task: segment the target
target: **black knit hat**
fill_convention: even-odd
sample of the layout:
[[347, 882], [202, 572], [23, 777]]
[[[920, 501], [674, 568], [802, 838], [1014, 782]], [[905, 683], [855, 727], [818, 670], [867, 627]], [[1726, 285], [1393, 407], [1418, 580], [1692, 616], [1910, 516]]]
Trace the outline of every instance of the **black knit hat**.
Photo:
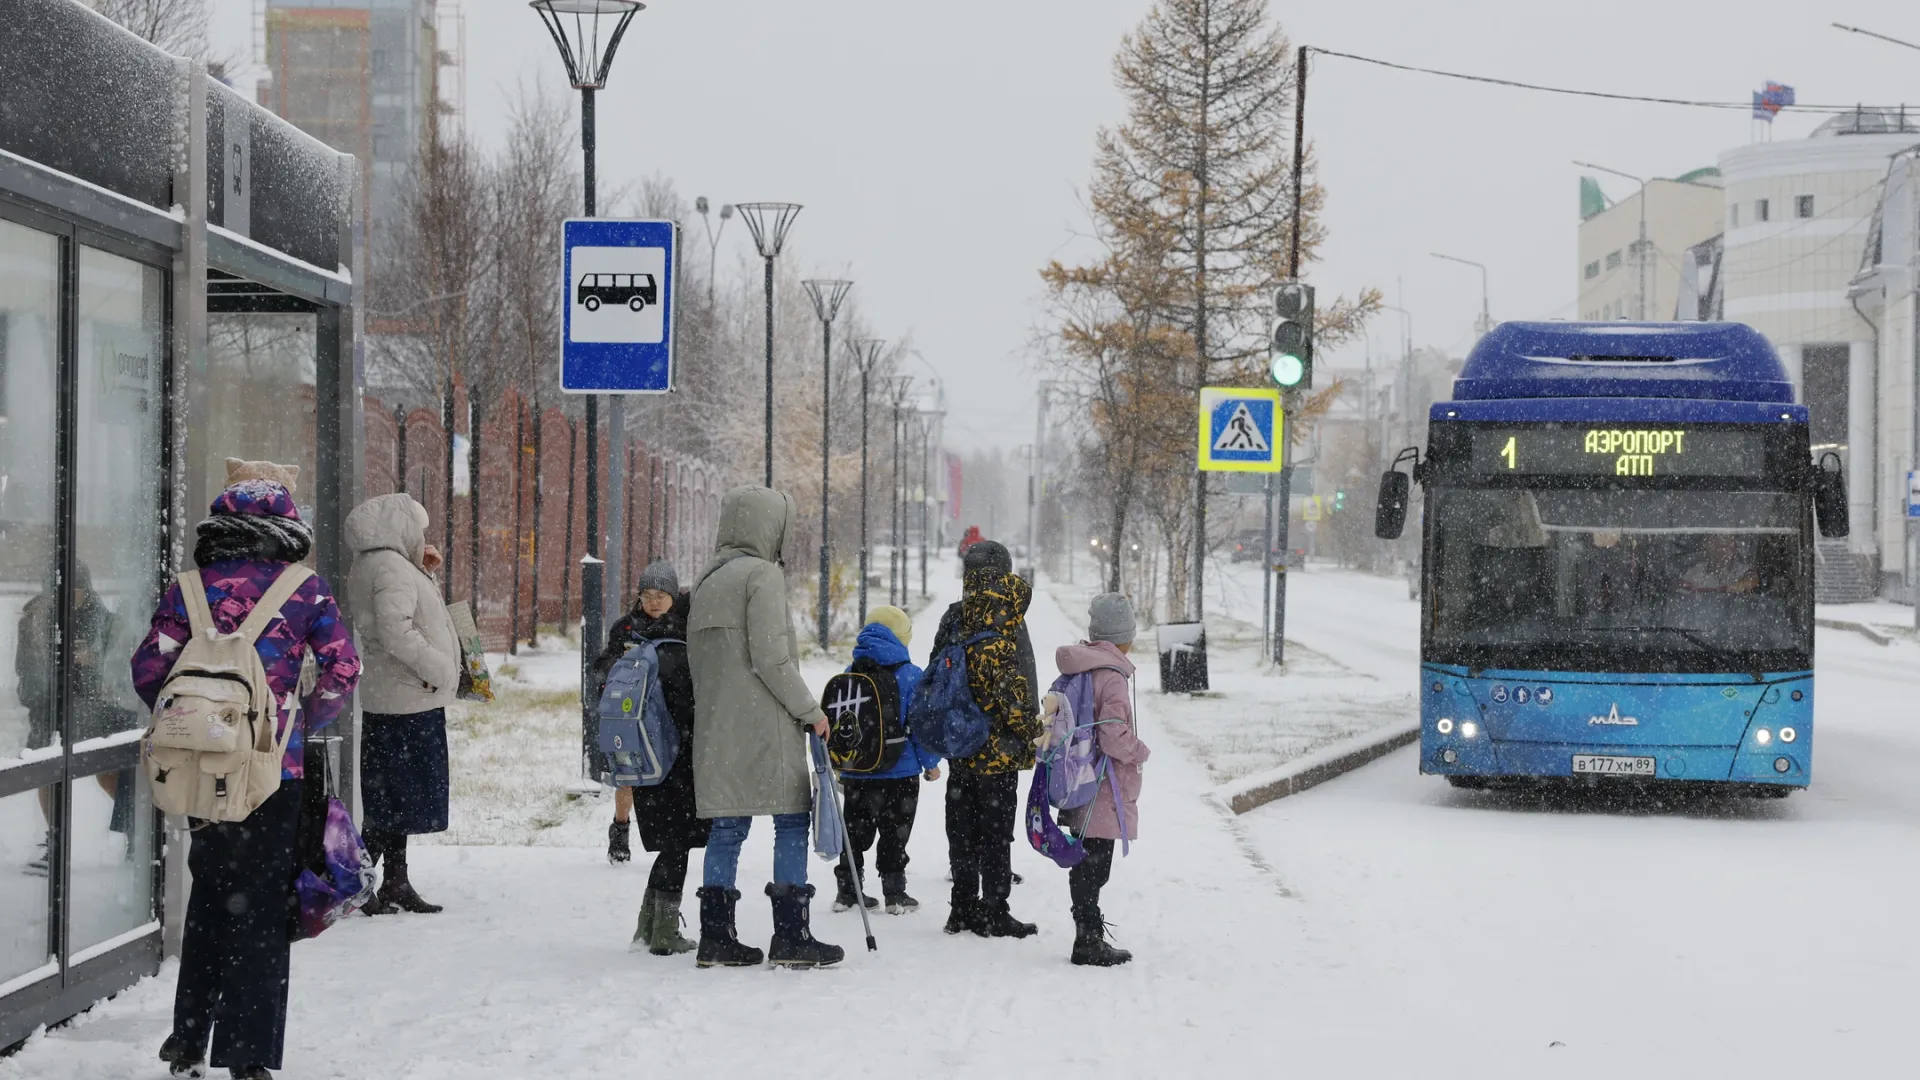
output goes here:
[[981, 541], [969, 546], [963, 560], [964, 569], [968, 571], [989, 569], [1010, 574], [1013, 570], [1013, 561], [1010, 551], [1002, 544], [995, 541]]

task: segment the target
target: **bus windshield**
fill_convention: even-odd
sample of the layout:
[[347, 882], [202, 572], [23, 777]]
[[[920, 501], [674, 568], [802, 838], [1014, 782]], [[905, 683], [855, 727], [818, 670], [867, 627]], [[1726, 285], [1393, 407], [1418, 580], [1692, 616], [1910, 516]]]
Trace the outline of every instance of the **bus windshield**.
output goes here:
[[1430, 492], [1429, 660], [1474, 666], [1589, 671], [1756, 671], [1803, 667], [1812, 648], [1808, 516], [1803, 497], [1782, 492], [1509, 487], [1496, 490], [1441, 488]]

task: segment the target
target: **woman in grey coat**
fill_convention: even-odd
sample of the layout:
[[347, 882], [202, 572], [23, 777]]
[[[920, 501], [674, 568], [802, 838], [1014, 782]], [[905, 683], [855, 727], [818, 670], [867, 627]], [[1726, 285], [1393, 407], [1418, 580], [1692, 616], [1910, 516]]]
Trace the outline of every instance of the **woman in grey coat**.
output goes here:
[[813, 940], [807, 920], [814, 889], [805, 882], [811, 795], [806, 736], [809, 729], [824, 738], [827, 728], [824, 713], [799, 672], [796, 636], [788, 604], [783, 553], [796, 512], [792, 498], [769, 488], [739, 487], [728, 492], [722, 502], [714, 560], [692, 591], [687, 651], [695, 683], [694, 766], [698, 817], [712, 820], [700, 891], [701, 930], [697, 961], [701, 967], [754, 965], [763, 961], [761, 951], [738, 942], [734, 921], [738, 859], [753, 817], [772, 815], [775, 829], [774, 882], [767, 885], [776, 928], [768, 956], [777, 965], [808, 966], [838, 963], [844, 950]]
[[357, 690], [363, 711], [361, 774], [365, 842], [374, 860], [386, 862], [380, 893], [364, 908], [370, 915], [395, 912], [434, 913], [443, 909], [422, 899], [409, 881], [406, 848], [408, 835], [445, 831], [448, 825], [448, 762], [444, 708], [457, 693], [461, 659], [456, 631], [431, 571], [440, 564], [440, 554], [425, 542], [428, 512], [407, 494], [378, 495], [351, 511], [345, 522], [346, 540], [355, 557], [348, 581], [349, 614], [357, 633], [364, 670]]

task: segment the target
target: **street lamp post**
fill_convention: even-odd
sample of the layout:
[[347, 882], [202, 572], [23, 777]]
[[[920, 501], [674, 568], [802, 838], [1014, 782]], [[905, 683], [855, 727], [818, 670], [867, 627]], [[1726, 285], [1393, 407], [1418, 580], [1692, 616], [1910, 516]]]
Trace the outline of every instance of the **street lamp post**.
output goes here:
[[702, 217], [710, 247], [709, 276], [707, 295], [709, 311], [714, 305], [714, 280], [717, 261], [717, 244], [724, 231], [725, 225], [733, 217], [734, 209], [733, 204], [723, 204], [719, 209], [718, 215], [721, 223], [719, 229], [715, 229], [709, 216], [710, 203], [706, 196], [698, 196], [695, 203], [696, 212]]
[[889, 603], [897, 605], [904, 603], [905, 579], [901, 565], [902, 559], [901, 536], [904, 520], [904, 498], [903, 479], [900, 467], [903, 436], [903, 415], [906, 403], [912, 391], [913, 377], [901, 376], [895, 379], [892, 406], [893, 466], [891, 476], [890, 530]]
[[[636, 0], [530, 0], [533, 7], [558, 48], [572, 86], [582, 92], [581, 131], [583, 158], [583, 217], [596, 216], [595, 92], [605, 86], [614, 54], [632, 18], [644, 5]], [[590, 713], [594, 703], [587, 701], [588, 665], [604, 634], [604, 564], [599, 557], [602, 543], [598, 486], [598, 395], [588, 394], [585, 403], [586, 445], [586, 551], [581, 574], [583, 613], [581, 660], [582, 770], [592, 758]], [[611, 23], [603, 37], [602, 20]]]
[[1476, 335], [1483, 336], [1491, 330], [1491, 321], [1488, 300], [1488, 271], [1485, 265], [1475, 261], [1433, 251], [1432, 257], [1477, 268], [1482, 278], [1482, 302], [1480, 315], [1476, 327]]
[[1648, 180], [1632, 174], [1593, 163], [1575, 160], [1572, 164], [1634, 181], [1640, 186], [1638, 197], [1639, 210], [1638, 237], [1635, 250], [1635, 263], [1637, 274], [1636, 321], [1645, 321], [1649, 318], [1648, 269], [1651, 261], [1648, 247], [1646, 217]]
[[945, 411], [936, 409], [919, 413], [922, 448], [922, 473], [919, 498], [920, 538], [920, 572], [922, 601], [930, 598], [928, 571], [930, 520], [930, 452], [932, 444], [932, 433], [943, 417]]
[[823, 342], [823, 374], [821, 458], [822, 474], [818, 620], [818, 643], [823, 650], [828, 647], [830, 631], [830, 544], [829, 540], [831, 400], [831, 326], [852, 282], [838, 279], [808, 279], [802, 283], [822, 324]]
[[758, 250], [765, 262], [765, 419], [764, 424], [765, 486], [773, 488], [774, 364], [774, 262], [781, 252], [787, 232], [801, 208], [801, 204], [780, 202], [739, 203], [737, 208], [749, 227]]
[[883, 351], [885, 342], [879, 339], [867, 339], [849, 343], [861, 374], [861, 485], [860, 508], [859, 593], [859, 623], [865, 625], [868, 609], [868, 581], [870, 565], [869, 520], [869, 395], [870, 377]]

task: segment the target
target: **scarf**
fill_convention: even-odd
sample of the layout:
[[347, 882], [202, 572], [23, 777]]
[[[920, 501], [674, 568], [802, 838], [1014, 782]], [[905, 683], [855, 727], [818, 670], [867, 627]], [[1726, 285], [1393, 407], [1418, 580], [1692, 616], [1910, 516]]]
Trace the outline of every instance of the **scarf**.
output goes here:
[[259, 560], [290, 563], [303, 561], [311, 551], [313, 538], [310, 526], [300, 519], [258, 514], [236, 514], [216, 513], [197, 524], [194, 557], [196, 565], [203, 568], [215, 562], [234, 560]]

